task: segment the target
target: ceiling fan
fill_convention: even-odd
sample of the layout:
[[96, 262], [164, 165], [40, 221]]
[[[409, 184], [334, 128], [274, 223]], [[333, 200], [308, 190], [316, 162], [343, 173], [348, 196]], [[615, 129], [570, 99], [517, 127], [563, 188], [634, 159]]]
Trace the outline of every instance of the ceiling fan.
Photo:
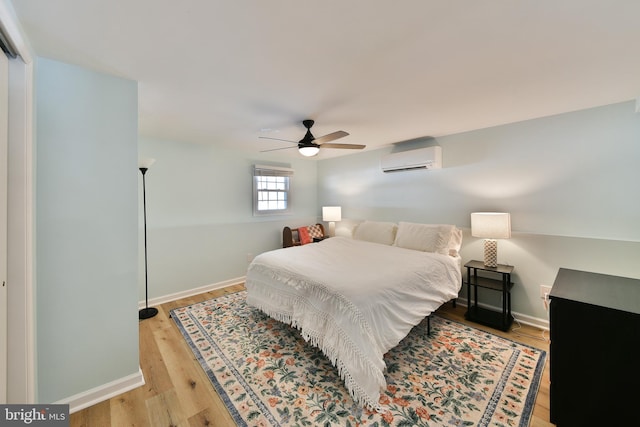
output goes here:
[[[277, 140], [296, 144], [301, 155], [309, 157], [318, 154], [320, 148], [353, 149], [362, 149], [366, 147], [365, 145], [355, 144], [341, 144], [329, 143], [329, 142], [349, 135], [349, 133], [342, 131], [336, 131], [318, 138], [315, 138], [310, 131], [310, 129], [314, 124], [314, 120], [306, 119], [302, 123], [307, 130], [305, 135], [299, 142], [276, 138], [266, 137], [262, 136], [258, 138]], [[260, 151], [264, 152], [295, 148], [296, 147], [286, 147]]]

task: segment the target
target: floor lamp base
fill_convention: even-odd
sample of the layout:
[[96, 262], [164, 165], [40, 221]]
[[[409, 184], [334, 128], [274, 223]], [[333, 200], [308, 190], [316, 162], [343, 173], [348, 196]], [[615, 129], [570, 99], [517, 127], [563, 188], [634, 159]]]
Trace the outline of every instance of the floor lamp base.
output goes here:
[[147, 319], [153, 317], [158, 314], [158, 310], [157, 309], [153, 307], [148, 307], [150, 308], [145, 308], [140, 310], [139, 313], [139, 318], [140, 320]]

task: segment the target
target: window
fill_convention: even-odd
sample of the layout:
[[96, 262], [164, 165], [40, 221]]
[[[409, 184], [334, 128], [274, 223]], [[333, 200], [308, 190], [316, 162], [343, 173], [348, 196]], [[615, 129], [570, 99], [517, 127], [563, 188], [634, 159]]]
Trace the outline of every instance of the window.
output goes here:
[[254, 215], [263, 215], [284, 214], [290, 212], [290, 180], [293, 173], [293, 169], [272, 166], [254, 165], [253, 190], [253, 205]]

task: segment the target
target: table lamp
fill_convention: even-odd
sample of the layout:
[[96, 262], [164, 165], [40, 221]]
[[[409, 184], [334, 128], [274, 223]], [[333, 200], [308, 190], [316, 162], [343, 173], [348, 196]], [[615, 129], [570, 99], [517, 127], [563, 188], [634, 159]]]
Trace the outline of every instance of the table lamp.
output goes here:
[[323, 216], [323, 221], [329, 222], [329, 236], [334, 238], [335, 234], [335, 221], [341, 221], [341, 206], [326, 206], [322, 208]]
[[487, 267], [497, 267], [497, 241], [494, 239], [506, 239], [511, 237], [510, 213], [488, 212], [471, 213], [471, 228], [473, 237], [485, 238], [484, 245], [484, 265]]

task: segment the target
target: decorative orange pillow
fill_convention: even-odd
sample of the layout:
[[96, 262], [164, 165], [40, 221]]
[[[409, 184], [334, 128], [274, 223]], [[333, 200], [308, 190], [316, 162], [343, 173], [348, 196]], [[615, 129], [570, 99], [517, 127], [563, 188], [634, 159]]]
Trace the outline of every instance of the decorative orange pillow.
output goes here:
[[307, 227], [299, 227], [298, 230], [298, 235], [301, 246], [312, 242], [312, 238], [311, 238]]

